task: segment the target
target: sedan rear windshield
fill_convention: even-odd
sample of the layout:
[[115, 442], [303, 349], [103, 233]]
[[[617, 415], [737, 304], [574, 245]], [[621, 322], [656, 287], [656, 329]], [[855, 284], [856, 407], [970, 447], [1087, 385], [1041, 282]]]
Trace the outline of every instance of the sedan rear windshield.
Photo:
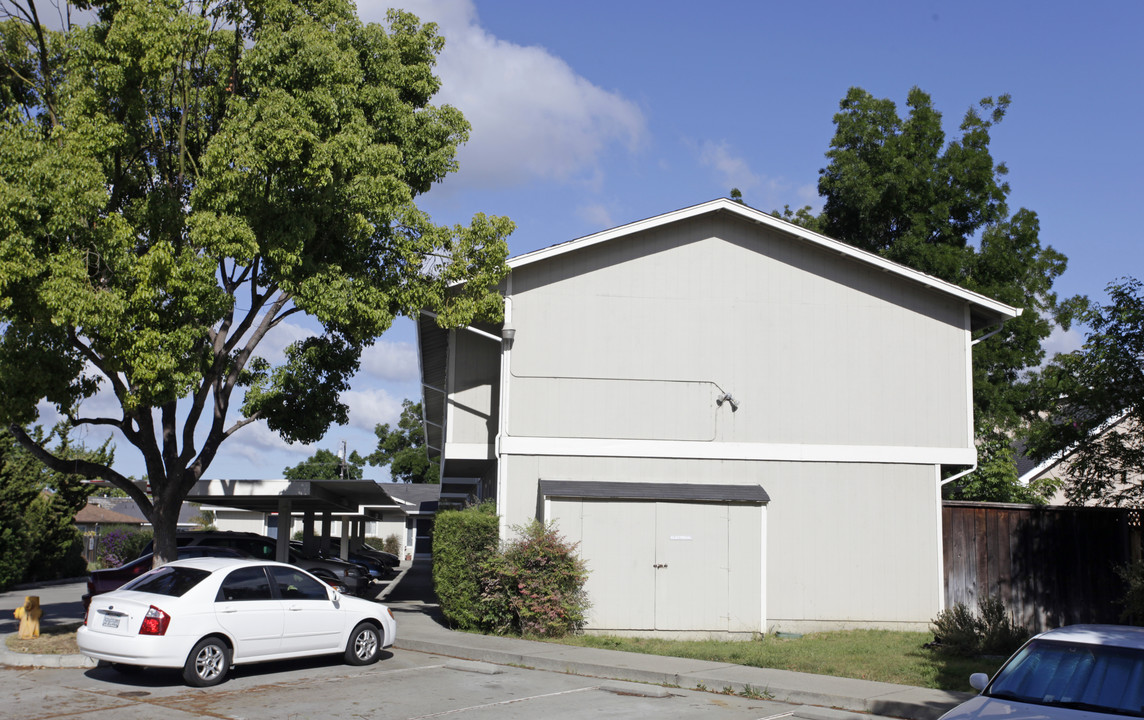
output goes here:
[[151, 571], [124, 585], [121, 589], [177, 597], [181, 596], [211, 574], [207, 571], [197, 568], [164, 566]]

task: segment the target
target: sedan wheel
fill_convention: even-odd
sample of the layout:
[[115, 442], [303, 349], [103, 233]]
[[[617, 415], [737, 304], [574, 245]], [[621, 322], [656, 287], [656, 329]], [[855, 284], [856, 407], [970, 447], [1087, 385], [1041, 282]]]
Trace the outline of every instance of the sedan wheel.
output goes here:
[[376, 662], [380, 658], [381, 642], [381, 635], [377, 627], [367, 622], [362, 622], [356, 626], [350, 636], [345, 652], [345, 661], [352, 665], [364, 665]]
[[229, 669], [231, 653], [230, 649], [224, 641], [216, 637], [208, 637], [197, 643], [188, 656], [183, 671], [184, 680], [189, 685], [197, 687], [207, 687], [215, 685], [223, 681]]

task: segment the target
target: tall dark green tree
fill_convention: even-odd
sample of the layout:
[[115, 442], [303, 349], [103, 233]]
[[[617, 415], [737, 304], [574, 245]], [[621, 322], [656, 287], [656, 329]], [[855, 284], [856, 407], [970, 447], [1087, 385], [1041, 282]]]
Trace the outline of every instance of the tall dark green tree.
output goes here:
[[286, 479], [293, 480], [336, 479], [342, 478], [349, 479], [360, 479], [364, 476], [362, 471], [366, 460], [355, 451], [351, 452], [344, 462], [340, 456], [328, 450], [319, 449], [311, 457], [295, 466], [285, 468], [283, 472]]
[[1083, 319], [1089, 330], [1081, 350], [1059, 355], [1040, 372], [1039, 382], [1030, 383], [1051, 411], [1034, 414], [1030, 436], [1030, 453], [1041, 460], [1060, 453], [1067, 456], [1063, 465], [1066, 496], [1071, 503], [1122, 506], [1144, 505], [1144, 283], [1135, 278], [1125, 278], [1108, 286], [1109, 302], [1091, 307]]
[[388, 424], [377, 425], [374, 430], [378, 438], [378, 448], [366, 458], [370, 464], [376, 466], [388, 466], [393, 480], [401, 482], [428, 483], [440, 483], [440, 471], [438, 462], [429, 460], [426, 446], [421, 404], [407, 399], [403, 401], [403, 408], [397, 428], [391, 429]]
[[[84, 0], [98, 15], [93, 23], [55, 33], [45, 27], [33, 1], [10, 0], [0, 32], [0, 419], [22, 446], [50, 468], [105, 479], [132, 496], [155, 528], [156, 563], [174, 559], [177, 509], [228, 439], [259, 420], [289, 441], [315, 442], [348, 415], [340, 396], [358, 367], [360, 353], [401, 315], [433, 308], [444, 327], [499, 316], [503, 303], [494, 290], [506, 271], [508, 219], [476, 216], [468, 227], [437, 227], [414, 201], [456, 168], [456, 148], [467, 138], [468, 124], [456, 108], [430, 104], [441, 83], [432, 72], [443, 42], [435, 27], [399, 10], [390, 13], [385, 27], [360, 22], [349, 0]], [[151, 494], [105, 462], [70, 463], [24, 431], [45, 399], [76, 428], [115, 429], [142, 457]], [[289, 347], [277, 367], [256, 353], [268, 332], [292, 316], [308, 316], [322, 331]], [[112, 413], [86, 402], [102, 389], [118, 405]]]
[[[10, 432], [0, 428], [0, 590], [16, 582], [79, 576], [85, 572], [86, 564], [82, 556], [81, 539], [74, 523], [74, 517], [97, 488], [78, 475], [54, 471], [46, 467], [17, 443]], [[39, 426], [27, 433], [41, 443], [52, 446], [53, 454], [75, 461], [113, 463], [114, 453], [108, 441], [94, 449], [75, 445], [69, 438], [67, 425], [60, 424], [47, 434]]]
[[[1026, 371], [1039, 365], [1045, 356], [1041, 345], [1057, 324], [1067, 329], [1075, 312], [1085, 304], [1084, 298], [1059, 299], [1052, 286], [1066, 267], [1066, 256], [1040, 242], [1037, 214], [1024, 208], [1010, 214], [1006, 164], [994, 161], [991, 150], [991, 130], [1002, 121], [1010, 105], [1010, 97], [986, 98], [965, 113], [957, 136], [947, 141], [940, 114], [928, 94], [915, 87], [907, 97], [908, 114], [902, 118], [893, 100], [876, 98], [862, 88], [851, 88], [834, 117], [836, 133], [826, 154], [829, 164], [820, 171], [819, 192], [825, 203], [820, 216], [785, 209], [781, 216], [891, 260], [1023, 309], [1021, 316], [1004, 324], [997, 336], [974, 347], [974, 415], [979, 445], [986, 461], [992, 461], [991, 450], [1009, 456], [1009, 442], [1002, 442], [1017, 426], [1033, 399], [1027, 384], [1019, 382]], [[994, 480], [977, 479], [989, 486], [1011, 463], [1003, 457], [988, 469]]]

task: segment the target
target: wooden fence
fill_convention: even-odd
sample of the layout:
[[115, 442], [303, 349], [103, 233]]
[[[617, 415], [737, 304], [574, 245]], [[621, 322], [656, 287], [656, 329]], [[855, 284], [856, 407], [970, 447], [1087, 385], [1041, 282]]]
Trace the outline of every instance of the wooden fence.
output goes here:
[[946, 605], [962, 602], [974, 609], [980, 596], [1000, 595], [1007, 609], [1023, 624], [1033, 631], [1082, 622], [1119, 623], [1122, 609], [1119, 603], [1126, 589], [1115, 568], [1141, 558], [1142, 511], [1138, 509], [1059, 507], [1043, 507], [946, 501], [942, 508]]

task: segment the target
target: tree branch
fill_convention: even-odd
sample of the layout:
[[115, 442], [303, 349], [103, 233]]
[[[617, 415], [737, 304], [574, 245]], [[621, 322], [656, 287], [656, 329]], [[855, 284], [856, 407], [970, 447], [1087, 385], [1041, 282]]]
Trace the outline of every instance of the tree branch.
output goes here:
[[51, 470], [66, 474], [78, 475], [91, 479], [103, 479], [127, 493], [138, 505], [149, 518], [153, 507], [151, 501], [143, 491], [129, 479], [107, 466], [84, 459], [64, 459], [53, 454], [34, 441], [19, 425], [12, 424], [7, 428], [21, 447]]

